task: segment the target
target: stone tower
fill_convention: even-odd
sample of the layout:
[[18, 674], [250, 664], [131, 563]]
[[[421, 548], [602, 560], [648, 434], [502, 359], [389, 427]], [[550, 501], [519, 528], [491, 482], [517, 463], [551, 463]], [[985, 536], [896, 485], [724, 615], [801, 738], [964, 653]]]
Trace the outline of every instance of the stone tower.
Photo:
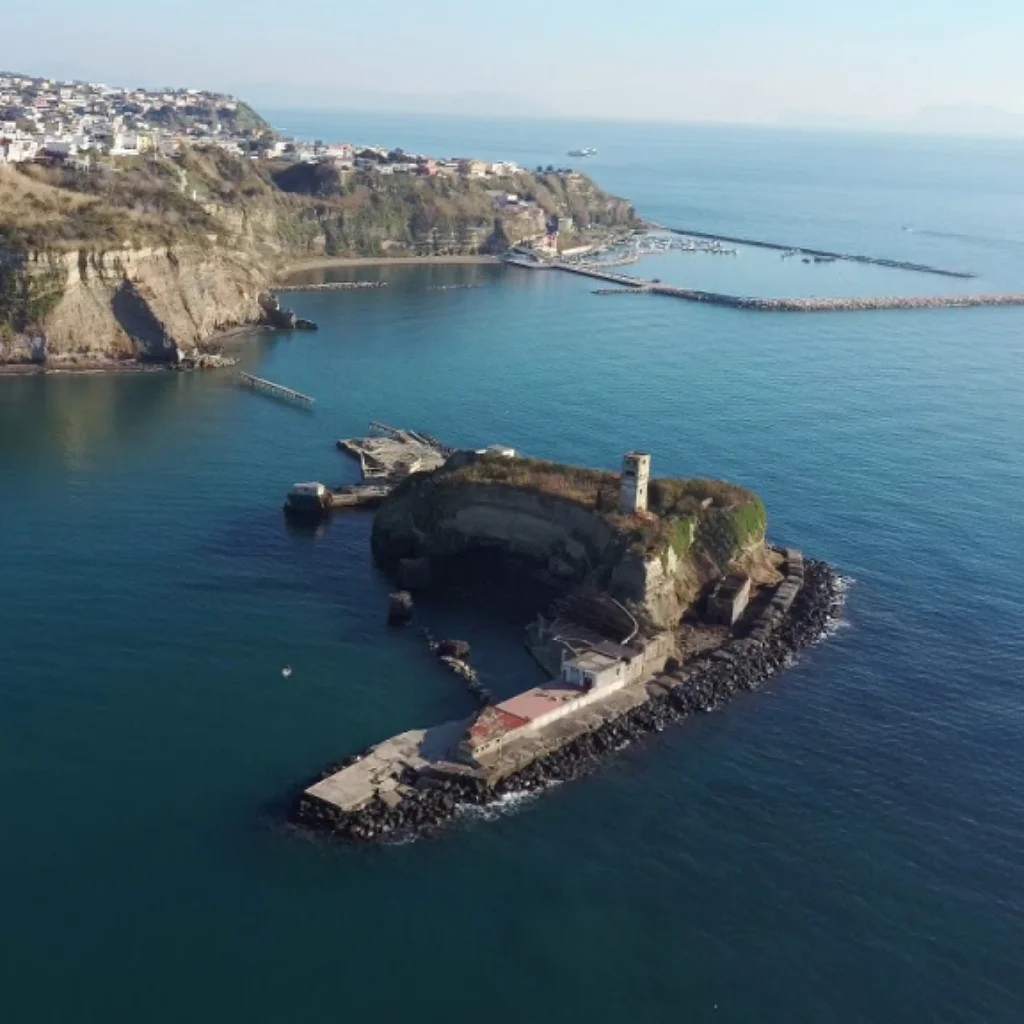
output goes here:
[[651, 458], [650, 454], [635, 451], [626, 453], [623, 457], [620, 491], [619, 510], [624, 513], [646, 512], [648, 507], [648, 488]]

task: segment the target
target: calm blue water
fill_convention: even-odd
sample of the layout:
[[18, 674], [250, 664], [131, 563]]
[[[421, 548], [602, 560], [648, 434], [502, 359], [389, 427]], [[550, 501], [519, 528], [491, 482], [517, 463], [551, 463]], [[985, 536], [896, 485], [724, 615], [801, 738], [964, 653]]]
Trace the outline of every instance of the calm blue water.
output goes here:
[[[239, 351], [246, 367], [316, 395], [310, 414], [237, 390], [224, 374], [0, 380], [0, 638], [0, 755], [3, 1020], [128, 1022], [442, 1019], [768, 1022], [1018, 1022], [1024, 1002], [1024, 731], [1022, 571], [1024, 567], [1024, 313], [1016, 309], [768, 317], [645, 297], [597, 299], [581, 278], [466, 267], [391, 270], [385, 291], [296, 295], [295, 306], [321, 322], [320, 334], [255, 339]], [[658, 472], [727, 476], [761, 491], [775, 538], [833, 562], [851, 582], [844, 626], [765, 691], [624, 752], [597, 775], [411, 845], [356, 850], [312, 841], [281, 827], [281, 807], [292, 786], [329, 761], [397, 730], [469, 711], [466, 693], [432, 663], [415, 635], [388, 633], [383, 616], [387, 586], [368, 559], [368, 517], [338, 517], [316, 537], [286, 530], [279, 504], [292, 481], [355, 477], [332, 443], [377, 417], [427, 430], [457, 444], [509, 443], [535, 455], [612, 466], [627, 446], [651, 449]], [[547, 163], [579, 144], [599, 147], [590, 172], [659, 221], [975, 269], [988, 287], [1019, 287], [1024, 273], [1024, 146], [646, 126], [293, 117], [292, 131]], [[488, 684], [506, 694], [537, 679], [519, 643], [514, 608], [427, 604], [421, 621], [471, 640]], [[667, 256], [682, 281], [699, 272], [747, 291], [832, 288], [834, 265], [780, 271], [745, 252], [727, 265], [713, 257]], [[845, 268], [847, 289], [913, 293], [918, 276]], [[433, 292], [427, 286], [460, 281], [480, 288]]]

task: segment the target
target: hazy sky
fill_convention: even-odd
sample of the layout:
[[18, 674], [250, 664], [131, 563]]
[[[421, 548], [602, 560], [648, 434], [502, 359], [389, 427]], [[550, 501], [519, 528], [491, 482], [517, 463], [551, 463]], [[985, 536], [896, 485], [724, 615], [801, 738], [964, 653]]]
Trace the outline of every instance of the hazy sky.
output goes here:
[[306, 0], [298, 5], [266, 0], [178, 0], [167, 4], [130, 0], [35, 0], [21, 4], [11, 1], [0, 20], [0, 65], [27, 72], [124, 84], [196, 86], [235, 92], [263, 106], [359, 106], [361, 100], [398, 106], [420, 92], [416, 107], [493, 107], [495, 112], [695, 120], [773, 122], [795, 110], [876, 119], [906, 118], [925, 106], [984, 104], [1024, 114], [1024, 4], [1021, 0], [644, 0], [519, 0], [510, 4], [446, 0]]

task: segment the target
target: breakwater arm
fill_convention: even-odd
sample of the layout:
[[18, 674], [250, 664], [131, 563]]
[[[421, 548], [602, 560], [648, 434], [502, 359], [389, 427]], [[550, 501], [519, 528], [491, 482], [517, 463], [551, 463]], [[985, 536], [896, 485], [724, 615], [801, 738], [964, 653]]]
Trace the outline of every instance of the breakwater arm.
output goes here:
[[594, 268], [558, 262], [550, 265], [557, 269], [621, 286], [615, 289], [597, 289], [597, 294], [619, 294], [627, 290], [670, 296], [688, 301], [760, 312], [819, 312], [915, 309], [1024, 306], [1024, 293], [996, 293], [971, 295], [963, 294], [916, 296], [772, 298], [734, 295], [680, 287]]
[[690, 229], [669, 228], [665, 229], [675, 234], [793, 253], [823, 259], [848, 261], [963, 279], [970, 279], [978, 276], [973, 273], [940, 268], [929, 265], [885, 258], [815, 249], [743, 237], [722, 235]]
[[641, 290], [703, 303], [761, 312], [812, 312], [959, 308], [995, 306], [1024, 306], [1024, 293], [957, 295], [865, 297], [766, 298], [738, 296], [653, 284]]
[[334, 291], [364, 289], [378, 289], [387, 287], [387, 282], [379, 281], [355, 281], [353, 282], [333, 282], [314, 284], [289, 284], [279, 285], [274, 288], [275, 292]]

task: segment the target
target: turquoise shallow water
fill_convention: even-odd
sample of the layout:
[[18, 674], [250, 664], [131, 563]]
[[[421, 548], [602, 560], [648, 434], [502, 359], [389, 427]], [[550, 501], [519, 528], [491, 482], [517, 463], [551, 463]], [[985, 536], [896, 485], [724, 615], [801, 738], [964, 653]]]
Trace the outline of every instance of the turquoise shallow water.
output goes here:
[[[307, 414], [236, 389], [224, 374], [0, 380], [0, 638], [0, 765], [3, 1018], [18, 1022], [97, 1021], [432, 1019], [485, 1012], [492, 1020], [923, 1021], [1019, 1021], [1024, 995], [1020, 953], [1024, 916], [1024, 731], [1021, 500], [1024, 483], [1024, 314], [1014, 309], [768, 317], [645, 297], [602, 299], [571, 277], [466, 267], [390, 270], [388, 290], [296, 295], [293, 304], [322, 323], [319, 334], [256, 338], [239, 350], [245, 367], [316, 395], [316, 411]], [[387, 633], [383, 613], [388, 585], [370, 565], [366, 516], [337, 517], [319, 536], [287, 531], [279, 510], [293, 480], [355, 478], [332, 442], [378, 417], [427, 430], [456, 444], [509, 443], [536, 455], [612, 466], [627, 446], [651, 449], [658, 472], [718, 475], [750, 484], [766, 498], [773, 537], [833, 562], [851, 582], [843, 627], [764, 691], [624, 752], [596, 775], [410, 845], [354, 850], [307, 840], [280, 824], [290, 787], [329, 761], [401, 728], [468, 711], [467, 695], [430, 661], [415, 635]], [[1020, 149], [989, 145], [624, 126], [402, 121], [379, 122], [381, 141], [450, 140], [450, 148], [549, 163], [573, 145], [598, 145], [592, 173], [660, 220], [977, 269], [994, 287], [1018, 287], [1024, 268]], [[492, 606], [431, 603], [419, 613], [435, 630], [468, 637], [493, 688], [509, 693], [537, 678], [499, 591]], [[702, 264], [756, 292], [776, 271], [743, 256], [729, 266]], [[309, 134], [354, 136], [361, 126], [318, 122]], [[480, 288], [427, 290], [456, 281]], [[885, 275], [902, 292], [908, 275]]]

